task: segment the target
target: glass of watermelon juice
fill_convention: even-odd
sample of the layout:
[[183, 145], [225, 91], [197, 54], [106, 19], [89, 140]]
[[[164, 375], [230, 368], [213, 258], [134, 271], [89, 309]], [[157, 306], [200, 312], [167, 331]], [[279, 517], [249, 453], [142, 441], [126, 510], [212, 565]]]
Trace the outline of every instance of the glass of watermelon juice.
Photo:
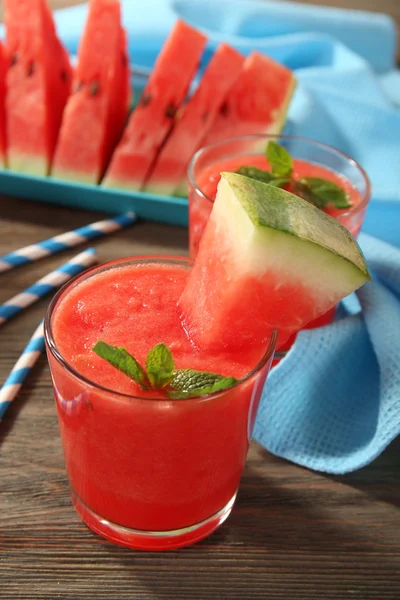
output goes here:
[[[293, 158], [294, 178], [309, 177], [320, 177], [338, 184], [347, 192], [351, 208], [339, 209], [329, 205], [323, 210], [340, 221], [356, 238], [361, 228], [370, 198], [370, 183], [367, 175], [361, 166], [351, 158], [338, 150], [322, 143], [305, 138], [285, 135], [250, 135], [225, 140], [202, 148], [193, 157], [188, 169], [189, 195], [189, 244], [190, 256], [194, 260], [197, 254], [200, 241], [214, 202], [221, 171], [234, 171], [244, 166], [252, 166], [264, 170], [270, 170], [266, 157], [266, 147], [270, 141], [274, 141], [287, 149]], [[335, 307], [311, 323], [306, 328], [315, 328], [332, 322], [335, 314]], [[283, 353], [293, 345], [295, 335], [279, 350]]]
[[265, 154], [269, 141], [274, 141], [288, 150], [294, 160], [294, 178], [309, 177], [320, 177], [333, 181], [343, 187], [352, 206], [345, 209], [338, 209], [329, 205], [324, 210], [343, 224], [355, 237], [359, 233], [370, 197], [370, 182], [365, 172], [359, 164], [348, 156], [332, 147], [306, 138], [283, 135], [250, 135], [225, 140], [202, 148], [193, 157], [188, 169], [189, 197], [189, 235], [190, 255], [192, 259], [196, 258], [199, 243], [214, 202], [221, 171], [233, 171], [244, 166], [251, 166], [270, 171]]
[[[62, 288], [50, 304], [45, 321], [45, 335], [66, 465], [74, 505], [81, 519], [93, 530], [111, 541], [133, 548], [156, 550], [170, 549], [188, 545], [210, 534], [227, 518], [233, 506], [246, 456], [261, 393], [270, 367], [275, 345], [275, 339], [252, 356], [226, 350], [216, 353], [197, 352], [184, 332], [178, 313], [177, 304], [192, 265], [188, 259], [161, 257], [140, 257], [115, 261], [87, 271]], [[93, 345], [100, 339], [127, 349], [144, 365], [147, 351], [162, 341], [171, 349], [177, 367], [216, 372], [239, 379], [233, 387], [199, 397], [172, 399], [160, 390], [144, 391], [136, 383], [93, 352]]]

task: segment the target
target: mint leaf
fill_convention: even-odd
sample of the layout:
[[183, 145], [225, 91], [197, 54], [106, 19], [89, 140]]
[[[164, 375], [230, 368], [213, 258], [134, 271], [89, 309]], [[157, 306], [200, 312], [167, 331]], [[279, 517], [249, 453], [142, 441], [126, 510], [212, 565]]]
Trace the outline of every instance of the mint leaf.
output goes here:
[[96, 354], [107, 361], [114, 367], [118, 369], [133, 380], [140, 385], [142, 389], [147, 390], [148, 388], [148, 382], [146, 374], [144, 370], [136, 359], [123, 348], [110, 345], [102, 341], [98, 341], [92, 349]]
[[153, 387], [158, 388], [162, 388], [169, 384], [173, 376], [175, 367], [173, 358], [171, 352], [165, 344], [161, 343], [153, 347], [149, 352], [146, 359], [146, 367], [148, 379]]
[[225, 377], [218, 374], [190, 369], [180, 369], [175, 371], [169, 385], [173, 391], [168, 393], [169, 398], [185, 398], [195, 396], [200, 396], [208, 394], [228, 388], [234, 385], [238, 381], [233, 377]]
[[263, 170], [255, 167], [249, 166], [241, 166], [234, 172], [265, 183], [269, 183], [274, 179], [274, 175], [269, 171]]
[[269, 186], [270, 185], [281, 188], [285, 187], [285, 186], [291, 182], [291, 178], [287, 177], [276, 177], [269, 182]]
[[342, 208], [348, 208], [352, 206], [348, 199], [348, 196], [343, 188], [334, 182], [318, 177], [304, 177], [299, 180], [301, 181], [296, 182], [294, 188], [296, 193], [319, 208], [324, 208], [329, 204], [334, 206], [339, 209]]
[[261, 182], [279, 187], [283, 187], [290, 182], [290, 177], [278, 177], [274, 175], [269, 171], [263, 170], [256, 167], [250, 166], [242, 166], [234, 172], [243, 175]]
[[218, 374], [190, 369], [175, 369], [172, 353], [164, 343], [157, 344], [149, 352], [146, 359], [147, 374], [137, 360], [123, 348], [110, 345], [102, 341], [98, 341], [93, 348], [94, 352], [137, 383], [145, 390], [168, 388], [167, 396], [171, 398], [184, 398], [209, 394], [232, 386], [238, 381], [233, 377], [226, 377]]
[[282, 146], [273, 141], [269, 141], [266, 151], [266, 158], [271, 167], [273, 175], [280, 177], [286, 177], [290, 178], [292, 174], [293, 170], [293, 160], [289, 152]]

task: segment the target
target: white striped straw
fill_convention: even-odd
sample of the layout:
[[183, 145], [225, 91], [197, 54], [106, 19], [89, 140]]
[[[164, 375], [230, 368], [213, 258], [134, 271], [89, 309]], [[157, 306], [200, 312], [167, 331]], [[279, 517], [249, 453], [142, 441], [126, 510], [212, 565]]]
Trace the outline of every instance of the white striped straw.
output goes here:
[[127, 212], [110, 219], [97, 222], [66, 233], [61, 234], [47, 240], [30, 245], [0, 257], [0, 273], [28, 263], [33, 262], [41, 258], [70, 248], [121, 229], [136, 222], [136, 215], [132, 212]]
[[0, 421], [2, 420], [8, 408], [18, 393], [29, 373], [43, 351], [44, 347], [43, 324], [42, 320], [40, 324], [37, 328], [0, 390]]
[[0, 306], [0, 325], [7, 321], [16, 314], [34, 303], [47, 294], [54, 291], [67, 281], [88, 267], [96, 262], [97, 259], [94, 248], [89, 248], [58, 268], [42, 278], [22, 292], [18, 294]]

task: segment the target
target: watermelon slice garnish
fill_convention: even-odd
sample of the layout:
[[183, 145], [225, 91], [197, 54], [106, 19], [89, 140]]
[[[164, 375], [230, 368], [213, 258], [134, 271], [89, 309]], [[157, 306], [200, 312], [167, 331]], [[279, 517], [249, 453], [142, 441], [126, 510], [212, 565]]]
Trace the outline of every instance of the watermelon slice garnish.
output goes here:
[[183, 108], [173, 129], [159, 155], [144, 188], [146, 192], [168, 195], [172, 195], [182, 187], [186, 189], [186, 171], [193, 154], [199, 149], [213, 122], [217, 113], [229, 90], [238, 76], [245, 60], [243, 56], [227, 44], [222, 43], [217, 49], [209, 63], [194, 94]]
[[161, 51], [139, 102], [131, 116], [122, 138], [113, 155], [103, 183], [107, 187], [137, 190], [142, 188], [160, 149], [174, 123], [175, 117], [189, 89], [190, 84], [199, 64], [207, 38], [195, 29], [182, 21], [178, 20]]
[[208, 349], [263, 346], [270, 337], [273, 330], [278, 329], [278, 347], [282, 345], [291, 335], [330, 309], [340, 300], [364, 284], [370, 277], [367, 265], [357, 242], [339, 222], [304, 200], [284, 190], [235, 173], [222, 173], [215, 202], [200, 245], [200, 249], [180, 302], [180, 308], [185, 327], [195, 344]]
[[9, 60], [9, 66], [6, 78], [6, 110], [8, 157], [8, 167], [15, 171], [44, 176], [48, 174], [53, 156], [65, 104], [70, 93], [72, 78], [72, 72], [67, 54], [57, 37], [51, 12], [45, 0], [5, 0], [6, 47]]
[[288, 108], [296, 86], [296, 80], [294, 74], [290, 69], [261, 53], [254, 51], [248, 56], [238, 77], [230, 90], [205, 139], [203, 145], [208, 145], [225, 139], [252, 134], [275, 134], [280, 133], [284, 125]]
[[121, 24], [121, 8], [118, 0], [91, 0], [86, 23], [78, 54], [78, 60], [75, 72], [73, 93], [69, 99], [65, 110], [51, 174], [54, 177], [88, 183], [98, 183], [103, 175], [112, 153], [120, 137], [127, 118], [130, 102], [130, 86], [126, 36]]

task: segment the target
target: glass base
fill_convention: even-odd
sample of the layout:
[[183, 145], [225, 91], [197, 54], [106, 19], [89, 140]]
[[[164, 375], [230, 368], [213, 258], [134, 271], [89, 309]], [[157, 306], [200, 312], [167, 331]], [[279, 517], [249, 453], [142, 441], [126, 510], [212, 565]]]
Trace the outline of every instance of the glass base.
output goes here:
[[90, 529], [112, 542], [134, 549], [153, 551], [175, 549], [193, 544], [214, 532], [229, 516], [236, 498], [236, 493], [223, 508], [207, 519], [199, 523], [182, 529], [167, 531], [147, 531], [131, 529], [114, 523], [105, 519], [87, 507], [73, 491], [71, 491], [73, 505], [81, 519]]

